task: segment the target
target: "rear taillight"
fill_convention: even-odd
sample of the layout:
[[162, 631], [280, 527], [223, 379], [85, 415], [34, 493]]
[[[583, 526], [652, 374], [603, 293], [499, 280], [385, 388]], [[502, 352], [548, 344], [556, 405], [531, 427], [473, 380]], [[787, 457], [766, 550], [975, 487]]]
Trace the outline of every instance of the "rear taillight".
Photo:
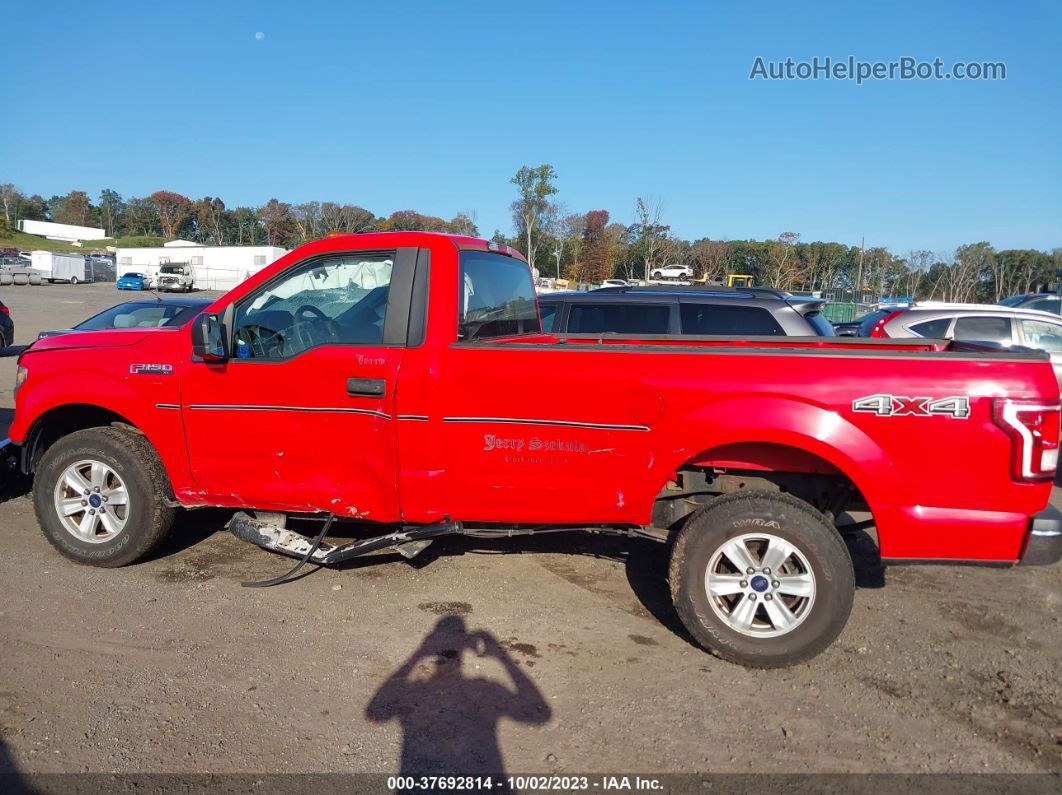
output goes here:
[[1058, 462], [1060, 425], [1060, 402], [1021, 400], [999, 398], [994, 401], [993, 414], [995, 422], [1012, 438], [1012, 474], [1015, 480], [1029, 481], [1052, 480], [1055, 474]]
[[872, 328], [868, 336], [874, 338], [886, 338], [890, 336], [885, 330], [885, 326], [894, 318], [903, 313], [904, 309], [891, 312], [876, 322]]
[[9, 315], [10, 311], [8, 307], [4, 305], [0, 305], [0, 314]]

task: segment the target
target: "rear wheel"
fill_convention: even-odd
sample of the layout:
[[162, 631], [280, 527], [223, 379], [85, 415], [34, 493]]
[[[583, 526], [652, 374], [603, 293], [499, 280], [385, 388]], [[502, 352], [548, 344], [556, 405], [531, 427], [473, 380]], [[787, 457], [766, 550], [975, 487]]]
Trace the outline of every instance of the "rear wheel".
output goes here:
[[165, 538], [173, 522], [174, 509], [166, 504], [168, 485], [162, 465], [155, 451], [143, 436], [114, 428], [100, 428], [78, 431], [59, 440], [44, 453], [36, 471], [33, 493], [36, 514], [47, 539], [64, 555], [82, 564], [115, 568], [132, 563], [148, 554]]
[[70, 284], [72, 285], [76, 285], [80, 282], [76, 276], [72, 276], [70, 279]]
[[670, 586], [677, 613], [693, 637], [716, 656], [745, 666], [765, 668], [791, 666], [816, 656], [832, 643], [844, 628], [851, 610], [855, 587], [853, 567], [846, 547], [837, 532], [809, 505], [789, 495], [749, 492], [721, 497], [691, 517], [675, 542], [670, 567]]

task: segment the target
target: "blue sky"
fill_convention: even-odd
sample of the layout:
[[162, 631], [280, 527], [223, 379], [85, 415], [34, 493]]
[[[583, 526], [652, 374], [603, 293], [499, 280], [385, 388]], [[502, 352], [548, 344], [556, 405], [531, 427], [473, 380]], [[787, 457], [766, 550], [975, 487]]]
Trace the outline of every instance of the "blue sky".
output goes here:
[[[493, 2], [214, 2], [208, 3], [96, 2], [21, 3], [5, 12], [9, 31], [3, 52], [5, 124], [0, 125], [0, 179], [41, 195], [111, 187], [128, 197], [167, 188], [190, 196], [219, 195], [231, 206], [315, 199], [357, 203], [381, 215], [402, 208], [448, 217], [472, 209], [484, 234], [510, 229], [511, 175], [523, 164], [553, 163], [558, 173], [559, 199], [570, 212], [606, 208], [615, 220], [630, 223], [635, 196], [661, 197], [666, 221], [681, 237], [767, 238], [788, 230], [815, 239], [888, 246], [901, 255], [914, 247], [942, 251], [985, 238], [999, 247], [1062, 247], [1062, 71], [1058, 59], [1062, 3], [818, 3], [800, 10], [795, 3]], [[749, 81], [753, 59], [848, 57], [867, 60], [1005, 61], [1006, 81]]]

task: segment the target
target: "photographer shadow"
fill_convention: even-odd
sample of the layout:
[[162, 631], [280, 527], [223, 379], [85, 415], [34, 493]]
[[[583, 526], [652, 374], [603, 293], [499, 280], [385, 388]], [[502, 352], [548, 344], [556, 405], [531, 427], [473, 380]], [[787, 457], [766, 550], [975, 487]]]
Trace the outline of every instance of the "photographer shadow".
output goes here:
[[[492, 776], [495, 782], [506, 774], [498, 738], [498, 723], [503, 717], [533, 726], [546, 723], [552, 713], [541, 692], [491, 633], [481, 630], [469, 632], [461, 616], [449, 615], [442, 617], [417, 650], [381, 685], [366, 707], [366, 716], [373, 724], [398, 719], [403, 731], [400, 776]], [[475, 659], [495, 659], [511, 681], [511, 687], [483, 675], [466, 675], [464, 670], [466, 652]]]

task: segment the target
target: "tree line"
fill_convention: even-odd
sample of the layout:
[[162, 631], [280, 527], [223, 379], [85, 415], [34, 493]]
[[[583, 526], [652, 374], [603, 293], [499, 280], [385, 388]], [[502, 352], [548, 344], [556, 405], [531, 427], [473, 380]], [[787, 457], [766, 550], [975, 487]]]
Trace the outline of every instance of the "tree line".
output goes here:
[[[697, 278], [723, 283], [728, 274], [750, 274], [756, 284], [797, 292], [840, 289], [880, 296], [912, 296], [921, 300], [994, 301], [1011, 294], [1028, 292], [1057, 281], [1056, 271], [1062, 268], [1062, 247], [1046, 251], [1031, 249], [996, 249], [986, 241], [965, 244], [950, 252], [913, 250], [901, 255], [880, 246], [867, 248], [838, 242], [803, 241], [798, 233], [786, 231], [768, 240], [683, 239], [671, 232], [661, 199], [645, 196], [634, 198], [629, 224], [612, 218], [606, 209], [572, 213], [558, 200], [557, 171], [549, 164], [521, 167], [510, 180], [517, 194], [512, 204], [512, 235], [496, 230], [491, 239], [518, 248], [541, 275], [595, 284], [609, 278], [649, 279], [654, 269], [671, 264], [689, 265]], [[105, 188], [94, 203], [84, 190], [48, 198], [26, 194], [10, 183], [0, 185], [0, 233], [23, 218], [104, 228], [107, 235], [182, 238], [213, 245], [271, 245], [291, 247], [332, 234], [380, 231], [435, 231], [480, 237], [474, 211], [460, 212], [449, 220], [408, 209], [380, 216], [361, 206], [328, 201], [292, 204], [273, 198], [260, 207], [228, 207], [220, 197], [193, 199], [164, 189], [147, 196], [124, 199], [118, 192]]]

